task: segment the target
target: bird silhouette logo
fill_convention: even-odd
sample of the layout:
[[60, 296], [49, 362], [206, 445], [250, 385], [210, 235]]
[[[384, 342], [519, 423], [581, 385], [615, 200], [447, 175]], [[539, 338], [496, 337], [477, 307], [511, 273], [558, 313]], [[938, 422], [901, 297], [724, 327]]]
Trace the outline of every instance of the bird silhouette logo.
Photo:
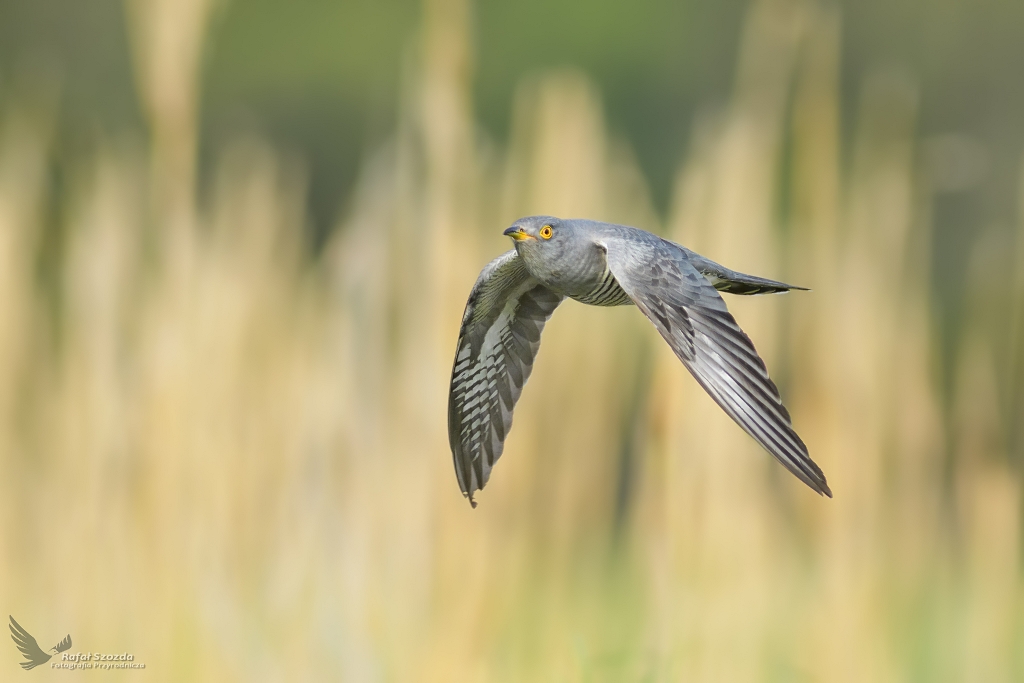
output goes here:
[[[52, 655], [45, 652], [40, 648], [35, 638], [24, 629], [13, 617], [9, 615], [12, 637], [18, 649], [23, 655], [27, 661], [19, 663], [23, 669], [28, 670], [45, 663], [51, 659]], [[72, 645], [72, 638], [68, 635], [50, 650], [55, 654], [68, 650]]]

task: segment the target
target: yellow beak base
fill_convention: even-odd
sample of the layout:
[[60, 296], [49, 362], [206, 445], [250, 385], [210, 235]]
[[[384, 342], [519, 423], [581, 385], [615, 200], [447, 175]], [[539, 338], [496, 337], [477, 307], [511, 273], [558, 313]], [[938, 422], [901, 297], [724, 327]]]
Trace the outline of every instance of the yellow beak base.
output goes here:
[[535, 239], [534, 237], [528, 234], [521, 228], [515, 229], [510, 229], [504, 233], [516, 241], [521, 241], [527, 239]]

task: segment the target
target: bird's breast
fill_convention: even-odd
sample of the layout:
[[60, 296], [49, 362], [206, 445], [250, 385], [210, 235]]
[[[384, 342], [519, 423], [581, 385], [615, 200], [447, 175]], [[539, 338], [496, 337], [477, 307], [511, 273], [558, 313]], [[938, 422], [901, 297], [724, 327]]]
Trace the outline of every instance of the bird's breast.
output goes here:
[[631, 304], [632, 300], [621, 287], [606, 265], [599, 276], [587, 282], [582, 282], [577, 291], [568, 293], [570, 297], [584, 304], [600, 306], [614, 306]]

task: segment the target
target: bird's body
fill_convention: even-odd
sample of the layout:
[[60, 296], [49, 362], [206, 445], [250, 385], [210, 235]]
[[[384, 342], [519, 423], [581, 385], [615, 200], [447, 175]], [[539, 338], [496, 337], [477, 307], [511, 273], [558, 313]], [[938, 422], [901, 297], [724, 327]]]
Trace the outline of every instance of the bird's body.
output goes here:
[[[594, 248], [598, 240], [609, 237], [619, 226], [597, 223], [586, 223], [593, 228], [581, 239], [566, 240], [566, 244], [555, 258], [541, 258], [548, 255], [526, 248], [521, 252], [516, 250], [530, 275], [553, 292], [589, 305], [607, 306], [633, 303], [618, 284], [608, 267], [606, 255], [600, 248]], [[637, 232], [641, 237], [647, 233], [630, 228], [621, 228]], [[556, 249], [561, 245], [550, 243], [543, 246]], [[565, 225], [560, 232], [571, 229]]]
[[512, 420], [512, 410], [531, 371], [544, 323], [561, 301], [568, 297], [585, 304], [607, 306], [634, 304], [649, 318], [690, 372], [726, 413], [813, 490], [832, 496], [824, 477], [791, 425], [790, 417], [753, 346], [729, 313], [717, 290], [738, 294], [783, 292], [801, 288], [729, 270], [677, 244], [636, 228], [587, 220], [536, 216], [519, 220], [504, 233], [515, 239], [515, 248], [486, 265], [472, 290], [465, 312], [453, 370], [449, 406], [449, 437], [461, 490], [473, 503], [473, 493], [483, 487], [501, 451]]

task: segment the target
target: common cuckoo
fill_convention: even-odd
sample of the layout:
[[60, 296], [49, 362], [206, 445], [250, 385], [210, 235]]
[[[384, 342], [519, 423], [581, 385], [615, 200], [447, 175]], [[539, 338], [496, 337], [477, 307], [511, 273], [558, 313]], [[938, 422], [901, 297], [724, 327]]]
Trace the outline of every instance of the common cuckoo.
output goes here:
[[472, 288], [464, 313], [452, 375], [449, 399], [449, 439], [460, 489], [475, 508], [474, 493], [486, 485], [512, 424], [513, 409], [532, 370], [544, 325], [556, 307], [567, 297], [585, 304], [607, 306], [634, 304], [647, 316], [694, 378], [730, 417], [793, 474], [817, 493], [832, 496], [821, 469], [813, 462], [752, 343], [729, 312], [719, 292], [747, 295], [784, 292], [802, 288], [729, 270], [684, 247], [639, 229], [589, 220], [534, 216], [517, 221], [503, 233], [514, 240], [514, 248], [486, 265]]

